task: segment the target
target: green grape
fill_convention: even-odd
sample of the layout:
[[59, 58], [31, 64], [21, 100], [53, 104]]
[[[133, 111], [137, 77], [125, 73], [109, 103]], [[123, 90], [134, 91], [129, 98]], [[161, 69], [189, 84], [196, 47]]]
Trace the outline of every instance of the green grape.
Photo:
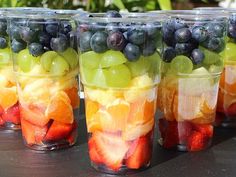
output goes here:
[[192, 73], [194, 75], [199, 75], [204, 76], [205, 75], [209, 76], [210, 74], [207, 69], [203, 68], [205, 67], [200, 67], [200, 68], [193, 70]]
[[57, 56], [57, 57], [53, 59], [51, 66], [50, 73], [54, 75], [62, 75], [67, 74], [65, 73], [69, 71], [69, 65], [62, 56]]
[[146, 59], [148, 58], [140, 57], [139, 60], [138, 60], [134, 62], [127, 62], [127, 65], [131, 73], [132, 77], [136, 77], [144, 74], [150, 69], [151, 65], [151, 60]]
[[153, 55], [146, 58], [148, 61], [149, 59], [151, 66], [150, 64], [149, 74], [152, 76], [156, 76], [154, 75], [160, 74], [161, 64], [162, 61], [160, 55], [157, 53], [153, 54]]
[[35, 57], [30, 54], [28, 49], [23, 49], [25, 50], [21, 50], [17, 55], [17, 62], [20, 68], [23, 72], [29, 72], [38, 61], [39, 61], [40, 57]]
[[231, 42], [227, 43], [226, 42], [226, 46], [224, 51], [219, 54], [226, 60], [229, 60], [236, 61], [236, 44]]
[[94, 71], [96, 70], [92, 69], [89, 69], [85, 67], [83, 67], [80, 69], [81, 75], [82, 83], [90, 85], [92, 84], [94, 76]]
[[102, 57], [102, 54], [96, 53], [93, 51], [88, 51], [90, 52], [86, 52], [80, 55], [80, 59], [81, 65], [82, 67], [86, 67], [90, 69], [94, 69], [99, 68], [100, 61]]
[[51, 68], [52, 64], [52, 63], [54, 59], [55, 58], [59, 56], [55, 51], [49, 51], [45, 52], [41, 57], [40, 60], [42, 66], [45, 71], [49, 72]]
[[214, 52], [202, 47], [199, 48], [203, 51], [203, 52], [205, 56], [203, 62], [204, 65], [210, 65], [215, 63], [219, 61], [220, 59], [221, 61], [221, 56], [217, 53]]
[[6, 49], [0, 49], [0, 65], [3, 64], [8, 64], [10, 61], [10, 49], [8, 48], [4, 48]]
[[181, 73], [191, 73], [193, 68], [193, 64], [191, 60], [188, 57], [181, 55], [176, 57], [171, 61], [171, 72], [176, 73], [174, 74]]
[[118, 51], [116, 51], [108, 50], [108, 51], [104, 53], [102, 58], [101, 61], [100, 66], [103, 68], [105, 68], [113, 66], [122, 64], [126, 62], [127, 62], [127, 60], [124, 55], [124, 54]]
[[212, 65], [209, 67], [209, 72], [212, 73], [218, 73], [222, 72], [223, 67], [222, 66]]
[[113, 87], [120, 87], [118, 88], [126, 87], [128, 86], [131, 80], [131, 73], [129, 69], [126, 65], [123, 64], [119, 65], [113, 66], [108, 69], [107, 80], [108, 86]]
[[100, 87], [106, 87], [107, 85], [108, 70], [106, 69], [102, 69], [98, 68], [100, 69], [93, 69], [92, 72], [94, 76], [92, 80], [92, 84], [95, 86]]
[[76, 51], [72, 48], [68, 48], [67, 50], [60, 54], [66, 59], [66, 60], [69, 65], [71, 69], [75, 69], [75, 68], [78, 64], [78, 55]]

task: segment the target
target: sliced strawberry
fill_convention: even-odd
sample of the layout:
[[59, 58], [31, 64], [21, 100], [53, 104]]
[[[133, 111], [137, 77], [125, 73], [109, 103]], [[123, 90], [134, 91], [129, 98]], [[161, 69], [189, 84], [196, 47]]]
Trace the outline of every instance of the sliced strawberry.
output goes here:
[[47, 130], [47, 126], [43, 127], [38, 127], [34, 125], [27, 121], [28, 120], [21, 119], [22, 134], [25, 139], [25, 140], [29, 145], [41, 143], [42, 141], [42, 140], [46, 134]]
[[225, 111], [225, 114], [228, 116], [236, 116], [236, 103], [231, 104]]
[[177, 126], [177, 122], [175, 121], [168, 121], [168, 125], [165, 132], [165, 138], [163, 138], [163, 147], [167, 148], [168, 149], [175, 147], [179, 142], [178, 131]]
[[189, 152], [190, 151], [199, 151], [205, 148], [207, 142], [204, 135], [201, 133], [197, 131], [193, 131], [192, 135], [189, 137], [187, 147]]
[[60, 140], [66, 138], [70, 134], [73, 129], [73, 124], [66, 124], [55, 121], [53, 121], [53, 122], [49, 128], [49, 129], [44, 139], [46, 141], [55, 141]]
[[165, 138], [166, 129], [168, 124], [167, 120], [163, 119], [165, 118], [160, 118], [158, 121], [158, 125], [160, 134], [162, 138]]
[[5, 124], [5, 122], [0, 115], [0, 126]]
[[3, 113], [2, 118], [3, 119], [7, 122], [10, 122], [16, 124], [20, 124], [20, 113], [18, 103], [9, 108]]
[[97, 149], [94, 138], [93, 137], [91, 138], [90, 139], [88, 143], [89, 151], [89, 155], [92, 162], [97, 163], [103, 163], [103, 159], [102, 156], [99, 155], [97, 151]]
[[77, 132], [78, 128], [78, 122], [76, 121], [74, 121], [72, 130], [68, 137], [67, 138], [67, 139], [70, 144], [71, 145], [75, 143], [76, 141], [77, 136], [78, 134], [78, 130]]
[[213, 126], [210, 124], [195, 124], [194, 126], [195, 130], [201, 133], [207, 137], [207, 138], [211, 138], [213, 135]]
[[95, 142], [96, 146], [97, 153], [102, 157], [103, 157], [103, 163], [109, 168], [115, 171], [118, 171], [122, 165], [123, 160], [129, 148], [129, 146], [119, 135], [107, 133], [95, 132], [97, 133], [93, 133], [93, 138]]
[[193, 128], [192, 123], [188, 122], [189, 121], [185, 121], [183, 122], [178, 122], [177, 127], [178, 125], [178, 130], [179, 144], [185, 144], [187, 142], [188, 138], [191, 134], [193, 130]]
[[152, 149], [151, 137], [149, 136], [143, 136], [134, 141], [133, 142], [127, 154], [126, 165], [128, 168], [133, 169], [138, 169], [146, 165], [150, 162], [151, 159]]

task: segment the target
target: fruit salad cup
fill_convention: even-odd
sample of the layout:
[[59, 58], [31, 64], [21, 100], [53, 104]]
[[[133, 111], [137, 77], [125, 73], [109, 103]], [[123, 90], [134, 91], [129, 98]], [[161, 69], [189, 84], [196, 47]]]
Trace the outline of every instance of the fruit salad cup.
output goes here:
[[181, 14], [181, 12], [170, 14], [171, 19], [164, 23], [162, 29], [164, 44], [164, 49], [162, 53], [163, 66], [162, 69], [163, 74], [159, 89], [157, 108], [162, 112], [163, 117], [159, 119], [158, 123], [160, 135], [159, 143], [165, 148], [170, 149], [177, 149], [181, 151], [199, 151], [208, 147], [211, 143], [213, 132], [213, 125], [214, 124], [220, 75], [223, 68], [223, 62], [220, 54], [225, 48], [226, 19], [222, 17], [217, 18], [212, 14], [208, 14], [196, 15], [199, 13], [186, 11]]
[[19, 98], [22, 132], [25, 144], [30, 148], [37, 150], [51, 150], [63, 148], [71, 146], [76, 142], [78, 121], [78, 114], [79, 100], [78, 91], [79, 91], [77, 78], [78, 70], [78, 55], [75, 49], [76, 47], [75, 38], [72, 26], [73, 25], [69, 15], [50, 13], [33, 13], [25, 14], [20, 13], [13, 15], [9, 22], [11, 42], [11, 47], [14, 64], [14, 69], [17, 82], [17, 89]]
[[161, 47], [161, 24], [158, 18], [154, 19], [144, 14], [126, 14], [121, 16], [117, 11], [109, 11], [104, 14], [90, 14], [89, 17], [75, 18], [77, 25], [80, 59], [80, 70], [82, 82], [84, 86], [85, 100], [86, 118], [88, 134], [88, 142], [89, 154], [92, 166], [99, 171], [112, 174], [121, 174], [146, 168], [150, 165], [150, 161], [152, 156], [153, 136], [154, 126], [155, 122], [154, 118], [156, 109], [157, 88], [160, 78], [160, 63], [161, 61], [158, 49]]

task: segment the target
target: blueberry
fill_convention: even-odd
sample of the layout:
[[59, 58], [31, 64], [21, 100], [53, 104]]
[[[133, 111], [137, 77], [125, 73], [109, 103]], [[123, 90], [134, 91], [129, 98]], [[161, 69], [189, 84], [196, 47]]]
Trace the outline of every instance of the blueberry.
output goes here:
[[11, 48], [13, 52], [17, 53], [22, 50], [26, 48], [26, 43], [17, 41], [16, 39], [13, 39], [11, 44]]
[[124, 49], [123, 52], [126, 57], [129, 61], [137, 61], [141, 55], [140, 49], [139, 46], [129, 43], [128, 43]]
[[6, 35], [7, 26], [7, 22], [3, 21], [0, 21], [0, 35]]
[[132, 44], [140, 45], [144, 43], [145, 41], [146, 35], [145, 31], [139, 28], [137, 28], [135, 29], [129, 30], [127, 34], [127, 35], [129, 42], [134, 43]]
[[216, 52], [220, 52], [224, 50], [225, 47], [225, 43], [224, 39], [220, 38], [212, 37], [210, 39], [203, 43], [203, 46], [211, 50]]
[[70, 45], [70, 47], [74, 48], [76, 51], [78, 46], [77, 45], [77, 37], [76, 32], [72, 31], [67, 34], [68, 36], [69, 41]]
[[20, 31], [20, 35], [22, 40], [28, 43], [35, 41], [37, 37], [36, 32], [27, 27], [22, 27]]
[[89, 22], [89, 30], [95, 32], [104, 30], [104, 29], [106, 26], [106, 24], [102, 23], [95, 22], [91, 22], [90, 24]]
[[51, 37], [48, 33], [44, 32], [40, 32], [38, 38], [39, 38], [39, 42], [43, 45], [46, 46], [50, 46], [50, 43]]
[[153, 55], [156, 51], [156, 47], [157, 49], [156, 45], [156, 41], [154, 40], [149, 39], [149, 40], [146, 41], [142, 48], [142, 52], [143, 56], [149, 56]]
[[107, 11], [105, 15], [105, 17], [110, 18], [121, 18], [122, 17], [119, 12], [118, 12], [114, 10], [109, 10], [111, 11]]
[[191, 43], [177, 43], [175, 46], [175, 50], [178, 56], [179, 55], [189, 55], [190, 53], [193, 49], [193, 47]]
[[120, 31], [120, 28], [118, 27], [120, 27], [118, 23], [108, 23], [105, 28], [105, 30], [108, 34], [111, 33], [115, 32]]
[[174, 36], [174, 32], [175, 32], [174, 28], [169, 28], [166, 23], [165, 25], [163, 25], [162, 29], [163, 41], [169, 46], [174, 46], [176, 42], [175, 41]]
[[192, 38], [196, 40], [196, 41], [200, 43], [205, 41], [208, 37], [208, 33], [204, 26], [195, 26], [194, 28], [193, 26], [192, 33]]
[[110, 34], [109, 35], [107, 39], [107, 44], [108, 48], [115, 50], [122, 51], [126, 44], [126, 40], [125, 38], [121, 32], [114, 32]]
[[174, 29], [177, 30], [183, 28], [188, 28], [188, 25], [184, 23], [184, 21], [178, 18], [174, 19], [176, 20], [172, 20], [174, 21], [172, 22], [174, 26]]
[[148, 37], [152, 38], [158, 36], [159, 33], [161, 28], [161, 24], [158, 22], [154, 23], [150, 23], [150, 22], [146, 24], [146, 29]]
[[96, 32], [91, 38], [90, 43], [90, 47], [91, 45], [92, 50], [98, 53], [102, 53], [106, 51], [108, 49], [107, 44], [107, 37], [108, 37], [107, 33], [100, 31]]
[[72, 31], [72, 27], [69, 21], [61, 21], [60, 26], [60, 33], [67, 34], [71, 31]]
[[19, 41], [21, 40], [20, 32], [20, 28], [17, 26], [12, 26], [10, 29], [10, 33], [11, 37]]
[[32, 43], [28, 46], [30, 54], [36, 57], [42, 55], [44, 51], [43, 48], [43, 46], [41, 44], [37, 43]]
[[0, 48], [3, 49], [7, 47], [7, 41], [4, 37], [0, 37]]
[[57, 21], [51, 20], [52, 21], [47, 21], [46, 24], [46, 29], [45, 27], [47, 34], [48, 32], [51, 36], [56, 37], [59, 31], [59, 25]]
[[44, 25], [44, 21], [42, 20], [30, 20], [26, 23], [29, 25], [27, 25], [31, 30], [36, 31], [43, 31]]
[[231, 24], [232, 24], [236, 25], [236, 14], [232, 14], [229, 18], [230, 25]]
[[229, 24], [228, 29], [228, 36], [231, 38], [236, 38], [236, 24]]
[[176, 42], [180, 43], [184, 43], [189, 41], [190, 40], [192, 35], [191, 36], [191, 31], [187, 28], [180, 28], [182, 29], [178, 29], [175, 33], [175, 38]]
[[68, 47], [68, 42], [67, 37], [63, 34], [59, 34], [57, 38], [52, 38], [50, 42], [50, 46], [54, 51], [61, 52], [65, 51]]
[[194, 64], [200, 64], [203, 60], [205, 56], [203, 52], [199, 49], [194, 49], [191, 54], [191, 58]]
[[164, 49], [163, 54], [163, 61], [167, 62], [171, 62], [173, 58], [177, 57], [176, 56], [176, 52], [174, 48], [172, 47], [168, 47]]
[[79, 44], [81, 52], [83, 52], [90, 51], [91, 49], [90, 43], [92, 35], [93, 35], [92, 32], [87, 31], [87, 32], [82, 33], [82, 34], [79, 39]]
[[211, 36], [218, 37], [223, 37], [224, 33], [224, 26], [222, 24], [214, 22], [210, 23], [209, 23], [205, 25], [206, 29]]

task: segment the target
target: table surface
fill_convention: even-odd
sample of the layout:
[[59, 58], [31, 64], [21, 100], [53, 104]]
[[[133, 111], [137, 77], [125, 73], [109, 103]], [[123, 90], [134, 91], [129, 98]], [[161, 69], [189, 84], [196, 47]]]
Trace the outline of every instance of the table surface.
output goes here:
[[[79, 124], [79, 132], [78, 141], [76, 145], [68, 149], [49, 152], [44, 152], [34, 151], [24, 147], [21, 137], [20, 131], [12, 132], [14, 131], [0, 131], [0, 177], [109, 177], [113, 175], [108, 175], [97, 172], [90, 166], [87, 148], [86, 126], [84, 117], [81, 113]], [[135, 177], [232, 177], [236, 176], [236, 129], [227, 129], [217, 128], [214, 135], [213, 144], [208, 150], [200, 152], [188, 153], [183, 153], [172, 150], [163, 150], [158, 144], [156, 139], [154, 143], [153, 156], [151, 166], [147, 170], [126, 176]]]

